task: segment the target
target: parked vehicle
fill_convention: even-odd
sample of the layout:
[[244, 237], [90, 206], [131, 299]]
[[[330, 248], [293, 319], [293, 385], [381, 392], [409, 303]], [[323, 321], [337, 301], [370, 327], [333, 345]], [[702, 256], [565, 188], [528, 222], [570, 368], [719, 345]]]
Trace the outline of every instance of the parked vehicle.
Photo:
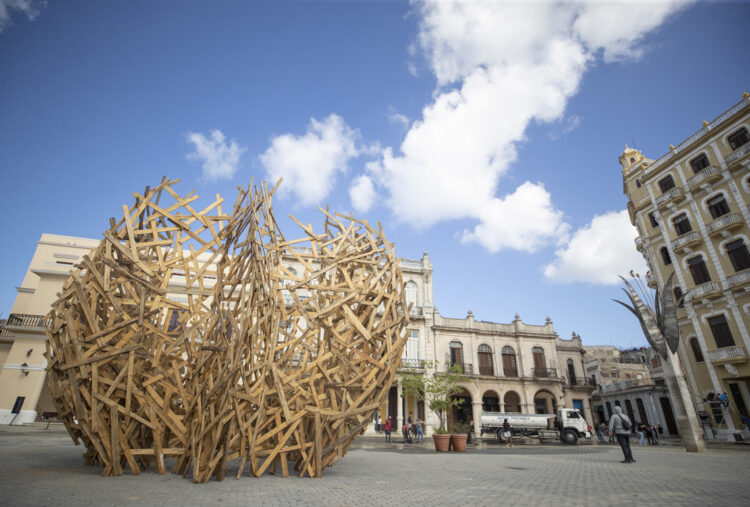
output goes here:
[[575, 445], [580, 438], [591, 438], [591, 433], [585, 420], [578, 409], [558, 408], [557, 414], [534, 414], [482, 412], [481, 433], [495, 433], [500, 441], [504, 441], [502, 434], [502, 428], [505, 418], [510, 423], [514, 435], [533, 436], [542, 439], [555, 439], [567, 444]]

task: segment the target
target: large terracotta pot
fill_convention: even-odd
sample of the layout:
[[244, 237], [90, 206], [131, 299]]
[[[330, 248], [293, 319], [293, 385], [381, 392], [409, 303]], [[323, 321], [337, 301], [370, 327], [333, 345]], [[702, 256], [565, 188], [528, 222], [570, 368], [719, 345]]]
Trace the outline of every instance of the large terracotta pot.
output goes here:
[[451, 441], [451, 434], [432, 434], [435, 446], [435, 450], [438, 452], [445, 452], [449, 450], [449, 446]]
[[465, 452], [467, 443], [468, 435], [464, 433], [459, 434], [451, 434], [450, 437], [451, 443], [454, 451], [461, 452]]

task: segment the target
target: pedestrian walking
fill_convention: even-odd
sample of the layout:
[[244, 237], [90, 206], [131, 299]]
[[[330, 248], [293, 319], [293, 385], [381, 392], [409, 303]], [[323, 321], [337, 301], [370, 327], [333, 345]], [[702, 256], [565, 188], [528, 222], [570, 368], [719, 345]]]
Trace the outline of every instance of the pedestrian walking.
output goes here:
[[385, 439], [386, 443], [391, 443], [391, 433], [392, 421], [391, 416], [388, 416], [387, 420], [386, 421], [384, 429], [385, 433]]
[[614, 413], [611, 417], [609, 423], [609, 430], [614, 432], [623, 452], [625, 459], [620, 463], [633, 463], [637, 461], [633, 457], [630, 445], [630, 438], [632, 423], [628, 417], [622, 413], [622, 408], [619, 406], [615, 406]]
[[505, 439], [507, 447], [512, 447], [512, 427], [507, 418], [504, 420], [502, 429], [503, 431], [503, 436]]
[[658, 445], [657, 431], [655, 427], [652, 425], [647, 425], [647, 434], [649, 443], [653, 446]]
[[639, 443], [642, 447], [647, 445], [647, 443], [645, 439], [646, 432], [646, 428], [644, 424], [643, 423], [639, 423], [639, 424], [636, 431], [638, 435], [639, 439]]
[[598, 424], [597, 427], [596, 431], [599, 441], [601, 444], [605, 444], [604, 431], [604, 427], [603, 429], [604, 424], [602, 423], [603, 424]]

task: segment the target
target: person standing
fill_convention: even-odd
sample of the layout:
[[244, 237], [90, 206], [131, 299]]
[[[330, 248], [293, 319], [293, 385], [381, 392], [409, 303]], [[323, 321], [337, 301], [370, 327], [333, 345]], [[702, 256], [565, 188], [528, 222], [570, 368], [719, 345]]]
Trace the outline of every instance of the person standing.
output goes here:
[[633, 457], [630, 445], [630, 438], [632, 423], [628, 417], [622, 413], [622, 408], [619, 406], [615, 406], [614, 413], [611, 417], [609, 423], [609, 430], [613, 431], [622, 449], [625, 459], [620, 463], [633, 463], [637, 461]]
[[642, 446], [647, 446], [645, 438], [646, 432], [647, 431], [645, 425], [641, 422], [637, 427], [636, 431], [638, 435], [639, 439], [639, 444]]
[[474, 423], [473, 418], [470, 418], [470, 419], [467, 426], [467, 445], [471, 445], [472, 439], [472, 434], [474, 430], [473, 425], [474, 427]]
[[596, 428], [596, 432], [600, 443], [603, 444], [605, 443], [604, 435], [603, 430], [603, 424], [598, 424]]
[[385, 439], [386, 443], [391, 443], [391, 433], [392, 421], [391, 416], [388, 416], [387, 420], [386, 421], [384, 429], [385, 433]]
[[503, 433], [503, 437], [505, 438], [507, 448], [508, 447], [512, 447], [512, 427], [507, 418], [505, 418], [503, 424], [502, 429]]
[[423, 423], [421, 419], [417, 418], [416, 423], [416, 428], [417, 434], [416, 439], [418, 444], [419, 443], [424, 444], [423, 427]]

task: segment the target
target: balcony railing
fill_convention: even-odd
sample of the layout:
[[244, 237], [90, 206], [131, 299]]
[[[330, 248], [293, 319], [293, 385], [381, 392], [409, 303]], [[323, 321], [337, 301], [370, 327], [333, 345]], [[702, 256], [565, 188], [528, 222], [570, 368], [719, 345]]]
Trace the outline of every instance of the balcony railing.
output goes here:
[[684, 196], [684, 190], [680, 187], [675, 186], [660, 196], [656, 200], [656, 206], [660, 207], [664, 205], [673, 200], [681, 200]]
[[746, 362], [747, 358], [744, 348], [736, 346], [728, 347], [707, 351], [709, 360], [714, 363]]
[[594, 380], [590, 378], [584, 377], [565, 377], [565, 384], [569, 386], [591, 387], [595, 386]]
[[727, 282], [730, 287], [736, 287], [744, 285], [750, 282], [750, 269], [746, 269], [736, 273], [727, 277]]
[[707, 282], [697, 286], [689, 291], [686, 295], [686, 300], [694, 300], [700, 298], [706, 298], [715, 297], [721, 294], [721, 288], [719, 284], [715, 282]]
[[636, 251], [637, 250], [642, 252], [645, 246], [645, 242], [642, 238], [638, 237], [635, 240]]
[[402, 358], [401, 368], [416, 369], [424, 369], [425, 365], [425, 361], [420, 359]]
[[714, 220], [706, 225], [707, 232], [711, 235], [721, 232], [723, 230], [738, 227], [742, 225], [742, 218], [738, 213], [730, 212]]
[[702, 242], [702, 239], [700, 235], [697, 231], [690, 231], [683, 234], [671, 242], [673, 250], [680, 250], [692, 245]]
[[410, 310], [410, 317], [424, 316], [424, 312], [423, 307], [412, 306]]
[[461, 373], [468, 374], [472, 374], [474, 373], [473, 368], [473, 364], [467, 363], [453, 363], [449, 366], [453, 367], [455, 365], [459, 365], [459, 369]]
[[556, 369], [552, 368], [532, 368], [532, 376], [539, 378], [553, 378], [557, 376]]
[[489, 365], [481, 365], [480, 363], [479, 368], [479, 372], [477, 372], [481, 375], [489, 376], [493, 376], [494, 374], [493, 366]]
[[729, 155], [725, 159], [726, 164], [729, 165], [743, 157], [749, 153], [750, 153], [750, 143], [748, 143], [734, 151]]
[[50, 320], [41, 315], [17, 314], [10, 314], [7, 320], [6, 326], [29, 327], [46, 327], [51, 323]]
[[692, 188], [697, 186], [704, 182], [708, 182], [720, 179], [721, 175], [720, 169], [714, 166], [710, 166], [705, 168], [687, 180], [687, 186], [692, 189]]

